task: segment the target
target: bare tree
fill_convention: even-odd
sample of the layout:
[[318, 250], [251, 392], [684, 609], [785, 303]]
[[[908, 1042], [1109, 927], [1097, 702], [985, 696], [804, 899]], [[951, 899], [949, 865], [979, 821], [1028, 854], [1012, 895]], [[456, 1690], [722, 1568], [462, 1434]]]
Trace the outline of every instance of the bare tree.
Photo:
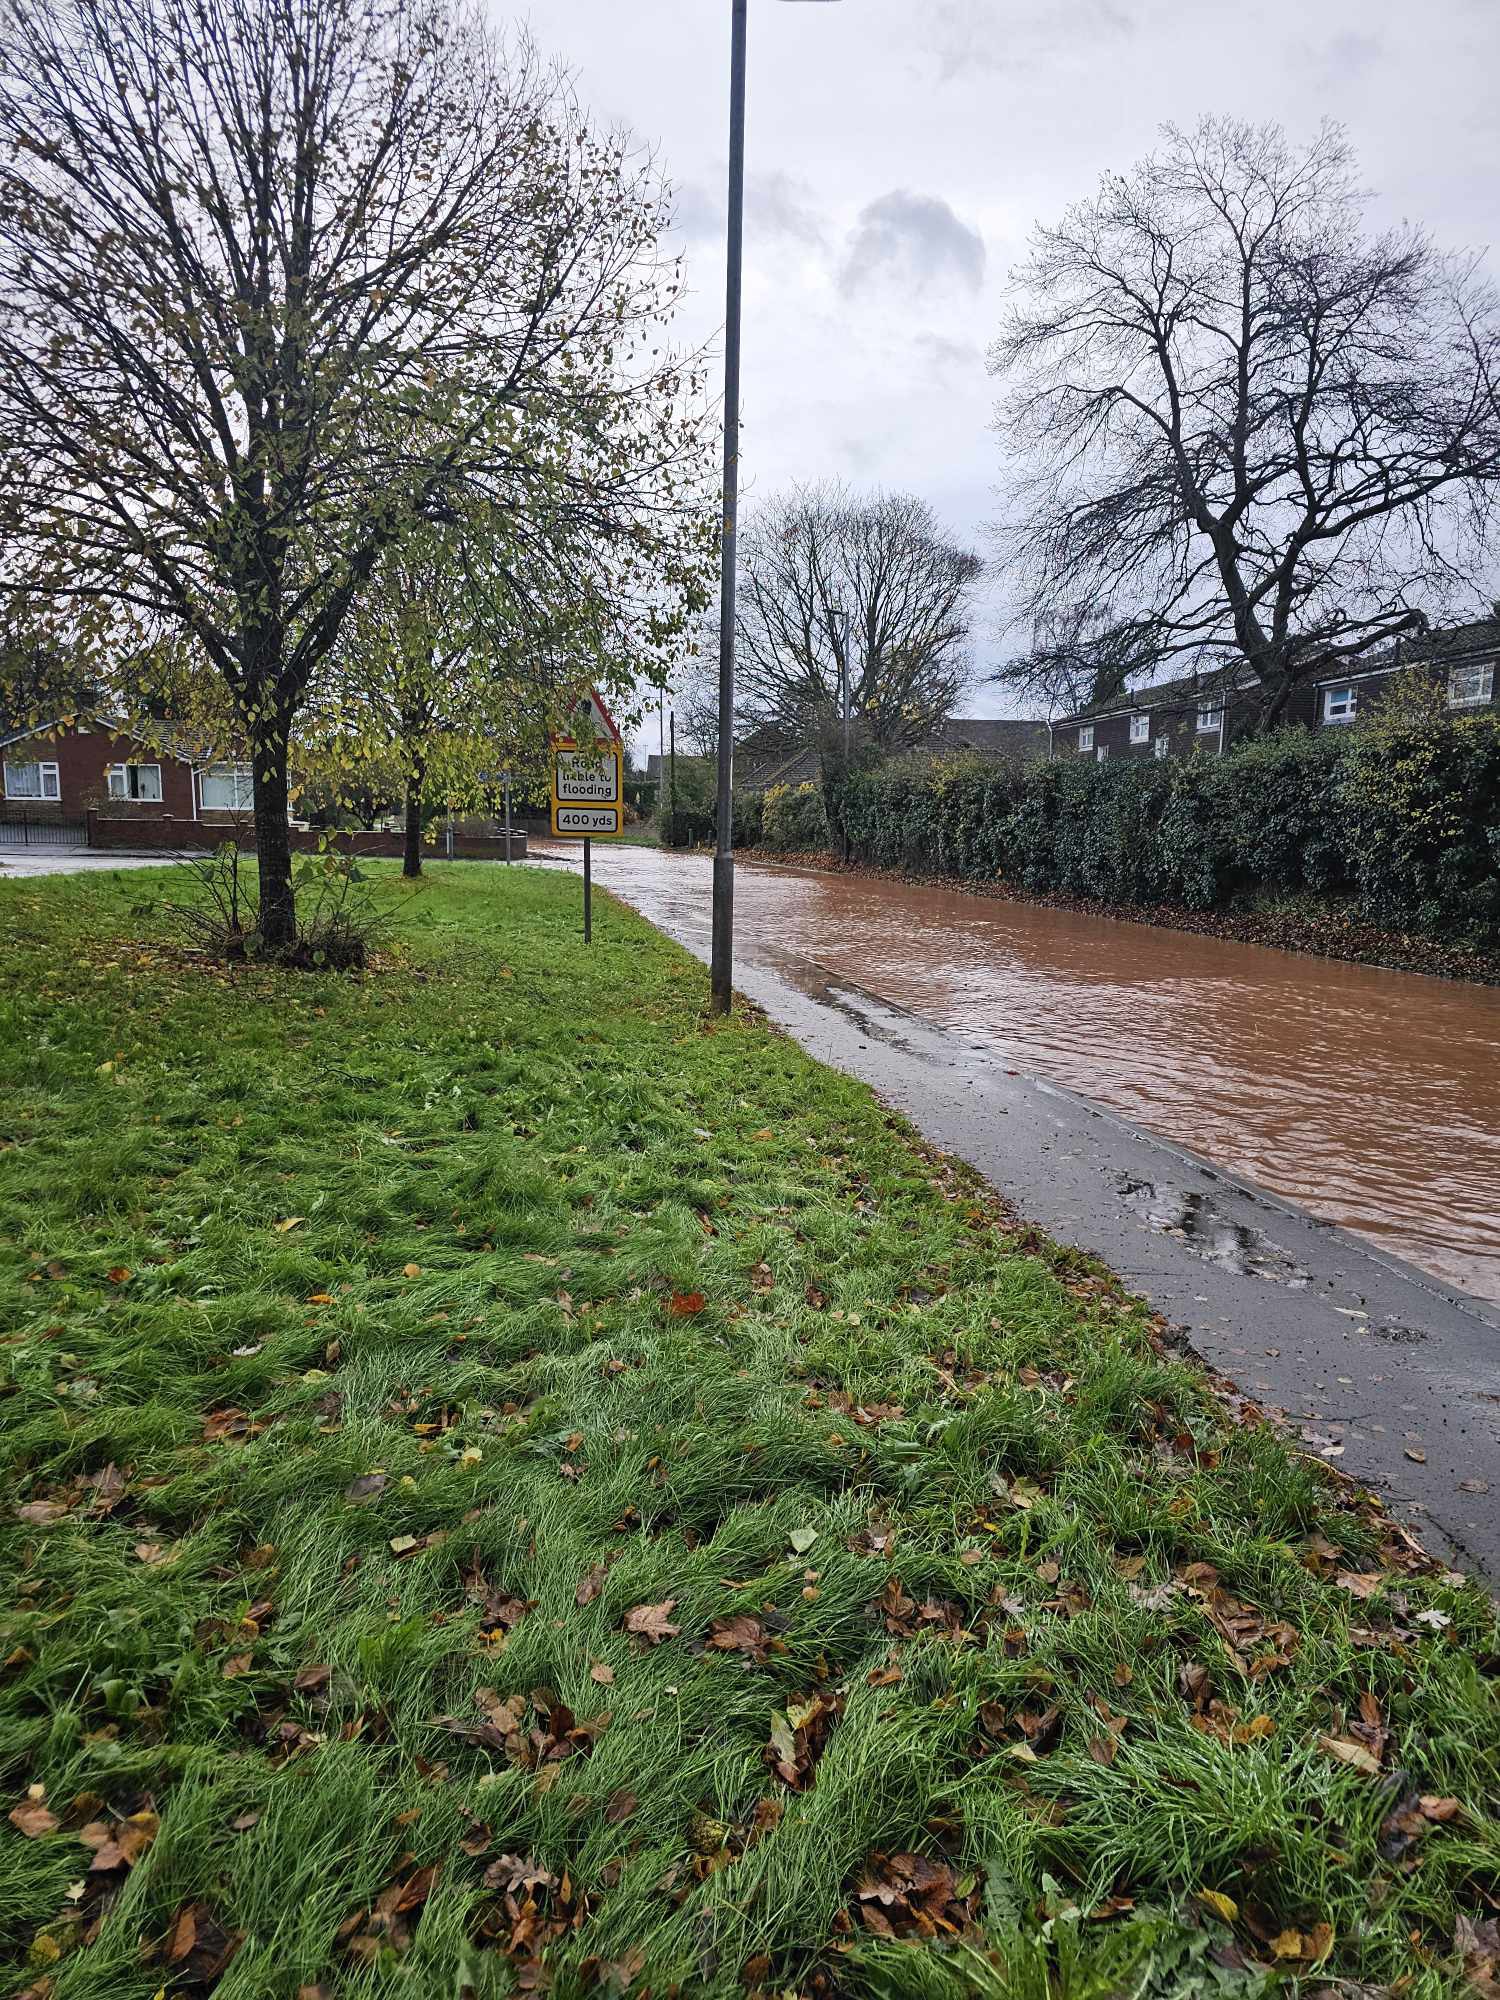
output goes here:
[[50, 600], [68, 647], [108, 659], [122, 640], [185, 633], [226, 684], [252, 749], [263, 944], [284, 948], [295, 927], [288, 834], [287, 740], [312, 680], [383, 555], [413, 528], [479, 496], [503, 518], [512, 543], [561, 548], [590, 644], [627, 643], [621, 604], [643, 607], [628, 637], [636, 656], [671, 639], [673, 598], [694, 592], [704, 537], [696, 434], [681, 415], [684, 382], [661, 337], [678, 278], [655, 254], [666, 198], [651, 164], [588, 125], [565, 83], [522, 39], [497, 47], [463, 0], [6, 0], [0, 46], [0, 528], [4, 585]]
[[891, 751], [919, 742], [952, 706], [972, 677], [969, 645], [974, 596], [983, 568], [980, 558], [946, 536], [929, 505], [915, 496], [886, 493], [863, 498], [841, 486], [826, 484], [796, 490], [756, 507], [743, 529], [738, 648], [740, 709], [746, 724], [796, 741], [825, 736], [839, 716], [841, 677], [847, 665], [851, 714], [860, 740]]
[[990, 368], [1007, 383], [996, 421], [1012, 482], [1001, 540], [1033, 644], [1000, 677], [1056, 699], [1148, 678], [1171, 657], [1261, 677], [1266, 718], [1274, 722], [1301, 681], [1424, 623], [1424, 613], [1477, 584], [1500, 463], [1500, 426], [1492, 393], [1500, 336], [1495, 296], [1473, 258], [1445, 256], [1412, 227], [1365, 235], [1351, 148], [1332, 125], [1299, 151], [1277, 127], [1207, 119], [1189, 134], [1167, 127], [1164, 148], [1034, 235]]

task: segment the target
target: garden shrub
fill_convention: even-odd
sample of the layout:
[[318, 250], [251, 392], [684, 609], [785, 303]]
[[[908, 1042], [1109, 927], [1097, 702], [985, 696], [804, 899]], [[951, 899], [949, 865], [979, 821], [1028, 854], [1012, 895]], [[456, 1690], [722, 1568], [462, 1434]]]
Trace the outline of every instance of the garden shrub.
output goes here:
[[796, 786], [774, 785], [764, 794], [760, 845], [778, 852], [802, 852], [825, 851], [830, 847], [832, 838], [825, 810], [822, 789], [817, 783], [809, 781]]

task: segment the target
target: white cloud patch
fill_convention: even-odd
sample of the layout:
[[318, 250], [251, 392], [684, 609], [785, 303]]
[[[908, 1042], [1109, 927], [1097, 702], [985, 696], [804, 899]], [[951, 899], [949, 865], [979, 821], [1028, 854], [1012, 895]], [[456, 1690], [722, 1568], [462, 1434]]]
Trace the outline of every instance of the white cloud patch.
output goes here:
[[976, 294], [983, 284], [986, 262], [985, 242], [977, 230], [962, 221], [947, 202], [938, 197], [895, 189], [864, 208], [852, 233], [840, 274], [840, 287], [850, 295], [870, 283], [933, 285], [950, 282]]

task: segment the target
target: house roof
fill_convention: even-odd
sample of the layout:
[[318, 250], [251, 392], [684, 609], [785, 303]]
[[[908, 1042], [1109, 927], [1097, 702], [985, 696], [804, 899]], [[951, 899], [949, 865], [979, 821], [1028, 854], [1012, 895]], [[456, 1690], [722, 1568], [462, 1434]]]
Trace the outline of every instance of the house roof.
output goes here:
[[1396, 643], [1395, 658], [1401, 664], [1434, 661], [1450, 662], [1469, 657], [1487, 657], [1500, 653], [1500, 616], [1492, 616], [1446, 629], [1402, 639]]
[[1056, 718], [1053, 727], [1110, 716], [1171, 707], [1196, 707], [1208, 697], [1220, 702], [1227, 695], [1248, 693], [1258, 682], [1247, 670], [1217, 672], [1198, 672], [1130, 690], [1117, 691]]
[[29, 723], [0, 714], [0, 748], [34, 737], [69, 729], [100, 730], [119, 738], [147, 746], [179, 762], [191, 765], [215, 761], [221, 753], [184, 734], [178, 726], [166, 722], [152, 724], [149, 734], [133, 728], [121, 716], [100, 712], [65, 715]]
[[1044, 755], [1048, 746], [1049, 728], [1045, 720], [954, 716], [944, 718], [936, 727], [924, 749], [948, 751], [970, 751], [992, 756]]

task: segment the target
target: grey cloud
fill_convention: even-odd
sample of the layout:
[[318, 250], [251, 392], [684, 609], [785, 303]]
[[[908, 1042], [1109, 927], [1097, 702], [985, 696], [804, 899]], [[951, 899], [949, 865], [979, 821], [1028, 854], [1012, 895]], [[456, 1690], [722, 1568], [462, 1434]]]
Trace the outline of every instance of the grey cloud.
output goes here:
[[[745, 198], [746, 232], [754, 237], [799, 243], [814, 249], [826, 245], [826, 230], [801, 183], [783, 172], [747, 175]], [[674, 209], [675, 228], [690, 241], [722, 241], [728, 216], [726, 193], [722, 183], [711, 190], [689, 181], [677, 187]]]
[[1367, 74], [1377, 66], [1383, 54], [1383, 46], [1377, 37], [1358, 32], [1345, 32], [1334, 37], [1316, 53], [1315, 66], [1322, 80], [1329, 84], [1345, 83]]
[[1118, 0], [1022, 0], [1002, 11], [989, 0], [938, 0], [933, 10], [928, 47], [942, 82], [953, 82], [977, 71], [1018, 73], [1050, 54], [1095, 45], [1101, 36], [1129, 35], [1135, 24]]
[[987, 255], [982, 236], [959, 218], [949, 204], [940, 198], [896, 189], [865, 207], [851, 236], [840, 274], [841, 289], [853, 294], [871, 279], [931, 283], [951, 278], [974, 293], [983, 283]]
[[968, 376], [978, 380], [986, 374], [983, 350], [975, 343], [963, 341], [924, 331], [917, 334], [914, 343], [919, 359], [929, 373], [941, 377]]

